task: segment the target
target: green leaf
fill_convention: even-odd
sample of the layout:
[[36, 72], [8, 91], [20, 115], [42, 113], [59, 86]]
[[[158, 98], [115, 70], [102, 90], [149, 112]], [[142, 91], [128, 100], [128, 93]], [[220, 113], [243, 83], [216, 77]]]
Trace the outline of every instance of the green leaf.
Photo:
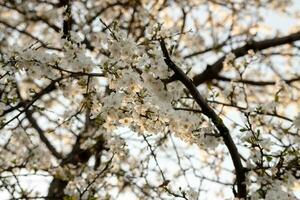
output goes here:
[[268, 162], [272, 161], [273, 157], [272, 159], [272, 156], [266, 156], [266, 158]]

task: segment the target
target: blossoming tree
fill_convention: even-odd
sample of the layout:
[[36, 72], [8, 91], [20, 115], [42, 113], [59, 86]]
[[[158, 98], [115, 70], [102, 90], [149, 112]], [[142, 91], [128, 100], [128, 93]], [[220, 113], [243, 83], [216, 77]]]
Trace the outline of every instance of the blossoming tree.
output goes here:
[[300, 51], [299, 8], [296, 0], [249, 0], [245, 1], [193, 0], [187, 1], [151, 0], [0, 0], [0, 196], [9, 199], [231, 199], [296, 199], [300, 175], [300, 114]]

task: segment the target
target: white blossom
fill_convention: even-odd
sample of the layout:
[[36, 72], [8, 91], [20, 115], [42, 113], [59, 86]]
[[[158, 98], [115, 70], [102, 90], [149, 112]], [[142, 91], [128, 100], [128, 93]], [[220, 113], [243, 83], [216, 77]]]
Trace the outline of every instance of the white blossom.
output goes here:
[[300, 112], [294, 119], [293, 123], [296, 128], [300, 129]]
[[191, 200], [197, 200], [198, 198], [198, 192], [192, 189], [191, 189], [186, 192], [187, 196], [188, 199]]

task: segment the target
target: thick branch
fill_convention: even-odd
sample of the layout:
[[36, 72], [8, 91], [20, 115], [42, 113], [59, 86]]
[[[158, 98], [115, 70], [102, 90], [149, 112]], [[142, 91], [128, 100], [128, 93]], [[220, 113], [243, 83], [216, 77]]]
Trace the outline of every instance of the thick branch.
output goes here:
[[[247, 54], [249, 50], [260, 51], [268, 48], [282, 45], [286, 44], [290, 44], [296, 41], [300, 40], [300, 31], [283, 37], [278, 37], [271, 39], [267, 39], [259, 42], [253, 41], [247, 43], [243, 46], [232, 50], [232, 53], [237, 57], [235, 58], [241, 57]], [[212, 65], [208, 65], [206, 69], [200, 74], [197, 75], [193, 77], [193, 81], [196, 86], [197, 86], [207, 81], [211, 81], [213, 79], [217, 77], [223, 68], [223, 63], [226, 57], [226, 55], [222, 57], [213, 64]]]
[[37, 131], [42, 142], [46, 145], [48, 149], [56, 158], [61, 159], [62, 159], [62, 156], [51, 143], [45, 135], [44, 131], [43, 131], [37, 123], [35, 119], [33, 118], [32, 114], [33, 114], [31, 110], [27, 109], [25, 112], [27, 118], [31, 124], [33, 128]]
[[[88, 162], [88, 161], [95, 151], [98, 152], [102, 152], [100, 151], [106, 150], [105, 144], [105, 140], [103, 136], [100, 136], [97, 142], [92, 148], [84, 150], [80, 148], [80, 145], [81, 137], [78, 137], [76, 142], [74, 145], [72, 150], [60, 164], [60, 166], [63, 166], [68, 164], [72, 164], [78, 166], [84, 163]], [[50, 184], [48, 191], [48, 197], [54, 197], [57, 199], [63, 199], [64, 195], [64, 190], [68, 184], [68, 180], [63, 180], [55, 176]]]
[[232, 159], [235, 168], [236, 174], [236, 179], [238, 190], [237, 197], [242, 198], [246, 198], [247, 194], [245, 182], [245, 171], [243, 166], [241, 160], [238, 150], [230, 134], [228, 128], [224, 124], [222, 120], [207, 103], [204, 98], [203, 98], [190, 78], [172, 61], [170, 57], [167, 49], [163, 40], [161, 40], [160, 44], [165, 58], [165, 62], [169, 68], [173, 70], [177, 77], [179, 81], [183, 83], [195, 100], [200, 107], [202, 111], [207, 117], [211, 119], [214, 124], [217, 128], [224, 141], [224, 142], [228, 149]]
[[[222, 81], [230, 82], [232, 81], [246, 84], [256, 86], [263, 86], [274, 85], [277, 83], [274, 81], [257, 81], [244, 79], [234, 80], [230, 78], [223, 76], [217, 76], [215, 79]], [[297, 78], [286, 79], [282, 80], [287, 84], [289, 84], [300, 80], [300, 77], [295, 77]]]
[[60, 4], [63, 6], [66, 6], [66, 9], [63, 15], [64, 15], [63, 26], [63, 38], [65, 38], [69, 39], [70, 35], [70, 31], [72, 30], [72, 24], [73, 22], [71, 10], [71, 5], [69, 0], [60, 0]]

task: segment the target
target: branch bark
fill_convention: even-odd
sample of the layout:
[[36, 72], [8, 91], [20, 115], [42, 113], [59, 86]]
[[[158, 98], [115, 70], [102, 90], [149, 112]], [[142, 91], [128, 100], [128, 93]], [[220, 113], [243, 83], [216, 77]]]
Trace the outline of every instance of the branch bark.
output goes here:
[[[72, 164], [76, 166], [80, 166], [80, 165], [85, 163], [88, 162], [88, 161], [95, 151], [100, 152], [107, 149], [105, 146], [105, 140], [103, 136], [99, 137], [97, 142], [92, 148], [84, 150], [80, 148], [80, 145], [81, 137], [79, 136], [70, 153], [64, 158], [60, 164], [60, 166], [64, 166], [70, 164]], [[50, 184], [48, 191], [48, 197], [55, 197], [55, 199], [63, 199], [65, 195], [64, 190], [68, 184], [68, 180], [63, 180], [55, 176]]]
[[71, 5], [70, 0], [60, 0], [60, 6], [62, 6], [67, 7], [64, 9], [66, 9], [63, 14], [64, 18], [63, 23], [63, 38], [69, 39], [70, 35], [70, 31], [72, 30], [72, 26], [73, 20], [72, 16]]
[[[223, 76], [217, 76], [215, 79], [222, 81], [230, 82], [232, 81], [246, 84], [254, 86], [263, 86], [274, 85], [277, 83], [274, 81], [257, 81], [244, 79], [234, 80], [230, 78]], [[286, 84], [290, 84], [292, 83], [300, 80], [300, 77], [294, 77], [296, 78], [287, 79], [283, 79], [283, 80]]]
[[237, 148], [230, 134], [228, 129], [225, 125], [222, 120], [214, 111], [208, 104], [204, 98], [201, 95], [195, 85], [189, 77], [172, 61], [169, 55], [167, 48], [166, 48], [164, 40], [160, 41], [161, 48], [165, 58], [164, 60], [168, 67], [173, 70], [178, 80], [183, 83], [195, 100], [200, 107], [204, 115], [211, 119], [214, 124], [217, 128], [224, 141], [225, 144], [228, 149], [235, 168], [237, 186], [238, 190], [237, 195], [238, 198], [246, 198], [247, 194], [246, 186], [245, 181], [246, 177], [245, 176], [245, 170], [242, 164], [240, 156]]
[[[300, 31], [286, 36], [280, 37], [276, 37], [272, 39], [268, 39], [256, 42], [257, 41], [252, 41], [248, 42], [243, 46], [232, 50], [232, 53], [237, 57], [235, 58], [241, 57], [249, 53], [247, 52], [252, 49], [254, 52], [259, 51], [272, 47], [274, 47], [286, 44], [290, 44], [296, 41], [300, 40]], [[193, 77], [193, 83], [197, 86], [205, 82], [210, 81], [213, 79], [217, 78], [219, 74], [223, 68], [223, 63], [226, 57], [226, 55], [224, 55], [224, 56], [217, 60], [214, 64], [210, 65], [208, 65], [206, 69], [200, 74], [197, 75]]]
[[51, 143], [45, 135], [44, 131], [42, 130], [36, 121], [33, 117], [32, 114], [34, 113], [30, 110], [28, 108], [25, 112], [27, 118], [31, 124], [33, 128], [37, 131], [41, 140], [46, 146], [48, 149], [52, 154], [54, 156], [59, 159], [60, 159], [64, 158], [62, 156]]

